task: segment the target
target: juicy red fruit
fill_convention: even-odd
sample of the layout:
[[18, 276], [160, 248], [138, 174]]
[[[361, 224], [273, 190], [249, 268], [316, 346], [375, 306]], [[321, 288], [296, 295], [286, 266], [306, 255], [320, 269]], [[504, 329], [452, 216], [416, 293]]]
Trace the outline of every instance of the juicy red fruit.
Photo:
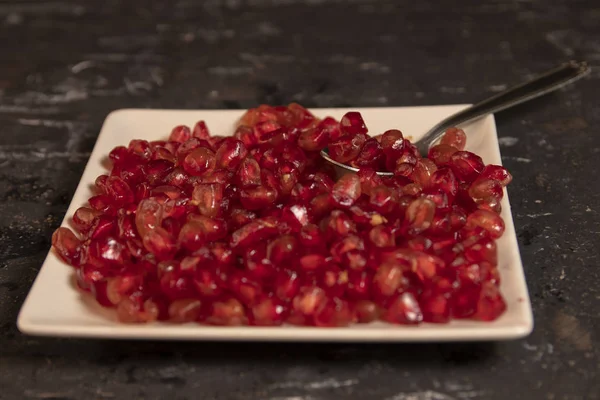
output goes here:
[[[212, 136], [205, 122], [200, 121], [191, 129], [181, 124], [173, 129], [167, 140], [134, 140], [109, 152], [113, 168], [97, 178], [93, 188], [96, 194], [72, 216], [75, 233], [61, 226], [52, 237], [53, 252], [76, 269], [77, 286], [94, 296], [100, 305], [114, 309], [119, 320], [126, 323], [165, 321], [172, 323], [201, 323], [224, 326], [250, 325], [261, 326], [298, 325], [338, 327], [381, 320], [392, 324], [446, 323], [452, 318], [492, 321], [502, 316], [507, 306], [500, 290], [497, 241], [506, 229], [500, 213], [503, 190], [513, 177], [500, 165], [486, 165], [476, 154], [465, 151], [466, 135], [461, 129], [450, 128], [424, 159], [403, 132], [393, 128], [369, 139], [362, 115], [349, 111], [339, 122], [330, 117], [320, 120], [300, 105], [261, 106], [245, 113], [232, 137]], [[336, 179], [336, 172], [318, 154], [325, 147], [333, 159], [359, 168], [358, 174], [348, 173]], [[393, 171], [392, 177], [377, 174], [381, 170]]]

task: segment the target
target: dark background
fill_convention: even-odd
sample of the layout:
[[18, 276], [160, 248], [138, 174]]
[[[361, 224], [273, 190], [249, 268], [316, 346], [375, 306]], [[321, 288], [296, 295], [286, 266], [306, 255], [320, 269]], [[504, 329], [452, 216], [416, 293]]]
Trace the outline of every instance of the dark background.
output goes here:
[[[476, 1], [275, 0], [51, 1], [0, 1], [0, 399], [263, 399], [280, 400], [361, 399], [407, 400], [534, 399], [600, 399], [599, 350], [600, 246], [600, 3], [596, 1], [538, 1], [516, 0]], [[544, 98], [497, 115], [503, 161], [516, 177], [509, 190], [535, 316], [535, 332], [524, 340], [491, 344], [364, 345], [344, 344], [167, 343], [77, 340], [27, 337], [16, 331], [16, 315], [50, 246], [50, 236], [63, 217], [105, 116], [112, 110], [125, 107], [170, 108], [242, 108], [264, 103], [298, 102], [311, 107], [354, 106], [403, 106], [474, 102], [568, 59], [586, 59], [596, 68], [588, 79]]]

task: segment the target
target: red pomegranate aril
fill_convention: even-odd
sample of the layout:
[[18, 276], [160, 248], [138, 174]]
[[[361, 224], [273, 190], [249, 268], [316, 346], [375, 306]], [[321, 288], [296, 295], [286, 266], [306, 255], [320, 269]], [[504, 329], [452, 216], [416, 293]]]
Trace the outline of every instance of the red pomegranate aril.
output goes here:
[[224, 301], [217, 301], [213, 303], [211, 313], [207, 320], [210, 324], [216, 325], [233, 326], [246, 325], [248, 321], [243, 305], [237, 300], [232, 298]]
[[197, 204], [200, 214], [213, 218], [220, 215], [224, 194], [224, 185], [220, 183], [202, 183], [195, 186], [192, 195], [192, 203]]
[[217, 167], [229, 170], [235, 170], [247, 155], [248, 151], [241, 141], [231, 138], [225, 138], [216, 152], [216, 165]]
[[116, 165], [121, 165], [129, 162], [130, 158], [130, 156], [129, 152], [127, 148], [123, 146], [117, 146], [110, 151], [109, 155], [109, 159]]
[[198, 269], [193, 278], [193, 283], [196, 289], [200, 295], [206, 298], [213, 298], [219, 295], [223, 292], [223, 288], [219, 286], [218, 278], [216, 272], [210, 269]]
[[458, 178], [468, 183], [474, 181], [483, 170], [485, 166], [481, 158], [472, 152], [464, 151], [458, 151], [452, 155], [448, 164]]
[[426, 158], [418, 160], [413, 169], [410, 177], [413, 181], [423, 188], [427, 188], [430, 186], [432, 174], [437, 170], [437, 166], [430, 160]]
[[405, 324], [412, 325], [421, 323], [423, 320], [423, 313], [414, 294], [410, 292], [405, 292], [398, 295], [390, 304], [383, 314], [383, 319], [388, 322], [396, 324]]
[[500, 199], [503, 195], [502, 187], [498, 181], [492, 179], [484, 178], [479, 177], [469, 186], [468, 192], [475, 202], [480, 203], [484, 199], [492, 197]]
[[114, 217], [106, 215], [99, 215], [93, 222], [88, 233], [88, 238], [93, 239], [97, 239], [105, 237], [112, 235], [117, 231], [118, 225], [118, 221]]
[[277, 297], [287, 302], [294, 298], [299, 291], [300, 290], [301, 282], [299, 275], [296, 272], [287, 270], [279, 270], [276, 276], [274, 285], [275, 289], [274, 292]]
[[163, 218], [163, 209], [162, 205], [152, 198], [141, 200], [138, 205], [135, 216], [135, 224], [140, 237], [144, 237], [148, 232], [160, 226]]
[[324, 244], [325, 238], [322, 231], [315, 224], [308, 223], [301, 228], [299, 240], [302, 245], [309, 248], [319, 247], [319, 246]]
[[329, 140], [329, 134], [327, 130], [317, 127], [310, 130], [307, 130], [301, 133], [298, 139], [298, 146], [303, 149], [307, 151], [318, 151], [324, 148], [327, 144]]
[[384, 156], [382, 147], [378, 141], [373, 138], [369, 138], [365, 143], [362, 149], [355, 160], [351, 164], [359, 168], [368, 167], [374, 168], [378, 170], [381, 168], [382, 163]]
[[316, 326], [323, 327], [341, 327], [349, 325], [352, 321], [353, 315], [349, 305], [347, 301], [334, 297], [322, 303], [319, 307], [314, 316], [314, 322]]
[[143, 242], [144, 246], [150, 253], [154, 254], [157, 259], [162, 260], [166, 260], [173, 256], [177, 248], [176, 242], [172, 235], [168, 233], [165, 229], [160, 227], [148, 232], [143, 238]]
[[242, 125], [237, 127], [233, 137], [241, 141], [249, 150], [258, 144], [258, 139], [255, 134], [253, 129], [248, 126]]
[[315, 286], [306, 286], [300, 288], [299, 293], [294, 298], [292, 304], [293, 309], [301, 314], [308, 316], [314, 315], [319, 307], [327, 300], [326, 294], [324, 290]]
[[255, 210], [264, 209], [274, 204], [276, 200], [278, 195], [277, 191], [273, 188], [268, 186], [257, 186], [259, 187], [242, 189], [240, 193], [240, 201], [243, 207], [249, 210]]
[[168, 308], [169, 320], [174, 323], [184, 323], [193, 322], [197, 320], [200, 315], [202, 304], [200, 300], [191, 298], [192, 299], [181, 299], [173, 301]]
[[411, 202], [406, 211], [406, 220], [408, 224], [409, 231], [413, 234], [418, 234], [428, 229], [433, 219], [436, 207], [434, 202], [425, 198], [418, 198]]
[[306, 206], [299, 204], [291, 204], [283, 207], [281, 211], [281, 220], [289, 225], [291, 229], [295, 232], [297, 232], [301, 230], [303, 226], [307, 225], [309, 222], [309, 215]]
[[353, 313], [355, 318], [358, 323], [369, 323], [378, 320], [380, 317], [380, 310], [376, 303], [368, 300], [359, 300], [352, 305]]
[[389, 214], [395, 210], [397, 206], [397, 198], [396, 191], [393, 190], [384, 185], [380, 185], [371, 189], [369, 197], [369, 205], [376, 211], [382, 214]]
[[191, 132], [189, 127], [183, 125], [179, 125], [179, 126], [174, 127], [169, 137], [169, 141], [172, 141], [180, 143], [184, 143], [185, 142], [191, 138]]
[[145, 140], [131, 140], [128, 147], [128, 150], [131, 155], [139, 160], [146, 161], [152, 158], [152, 150], [149, 143]]
[[348, 135], [352, 136], [362, 134], [367, 134], [368, 130], [362, 117], [359, 112], [349, 112], [344, 115], [340, 121], [340, 128], [343, 135]]
[[251, 311], [254, 325], [263, 326], [274, 326], [281, 325], [287, 316], [288, 309], [282, 301], [274, 297], [265, 297], [252, 306]]
[[447, 145], [454, 147], [459, 150], [464, 150], [466, 143], [466, 135], [464, 131], [459, 128], [454, 127], [446, 130], [440, 141], [440, 144]]
[[512, 176], [504, 167], [497, 165], [486, 165], [483, 170], [479, 176], [479, 178], [485, 178], [494, 180], [498, 182], [503, 186], [507, 186], [512, 180]]
[[490, 282], [487, 282], [482, 285], [481, 293], [477, 303], [477, 310], [474, 316], [477, 319], [483, 321], [492, 321], [498, 318], [506, 309], [506, 304], [498, 288]]
[[355, 174], [346, 174], [339, 179], [333, 187], [331, 196], [336, 204], [343, 207], [349, 207], [354, 204], [361, 194], [361, 185], [359, 177]]
[[498, 264], [497, 263], [497, 247], [495, 241], [488, 238], [481, 238], [478, 242], [467, 248], [464, 253], [467, 260], [471, 262], [478, 262], [485, 261], [489, 262], [494, 265]]
[[204, 140], [208, 140], [211, 136], [208, 128], [205, 122], [205, 121], [200, 120], [202, 121], [199, 121], [195, 124], [192, 132], [192, 136], [196, 138]]
[[368, 271], [351, 270], [347, 272], [348, 282], [346, 292], [349, 298], [356, 300], [366, 300], [370, 298], [371, 292], [371, 286], [373, 278], [372, 272]]
[[473, 228], [478, 227], [482, 228], [487, 231], [491, 238], [496, 239], [500, 238], [504, 232], [505, 226], [503, 221], [501, 217], [497, 214], [491, 211], [483, 210], [476, 210], [467, 217], [467, 228]]
[[423, 314], [423, 322], [440, 323], [446, 323], [450, 318], [450, 302], [447, 295], [435, 293], [431, 291], [425, 291], [419, 298], [419, 304]]
[[440, 145], [432, 146], [429, 150], [428, 155], [428, 159], [432, 160], [438, 167], [447, 165], [451, 160], [452, 156], [459, 150], [457, 148], [444, 144], [438, 144]]
[[61, 258], [69, 264], [73, 266], [78, 266], [80, 257], [81, 242], [70, 229], [64, 227], [60, 227], [53, 233], [52, 240], [52, 245]]
[[276, 265], [283, 266], [285, 261], [290, 261], [295, 256], [298, 249], [298, 245], [297, 241], [295, 237], [291, 235], [284, 235], [270, 242], [267, 247], [267, 256], [269, 260]]
[[375, 273], [373, 280], [373, 285], [372, 289], [374, 290], [376, 295], [387, 297], [394, 295], [398, 290], [406, 285], [406, 282], [401, 265], [390, 262], [382, 263]]
[[183, 168], [189, 175], [194, 176], [201, 176], [208, 171], [212, 170], [215, 166], [215, 155], [211, 150], [204, 147], [198, 147], [189, 153], [185, 158], [182, 163]]
[[255, 220], [232, 233], [230, 240], [230, 246], [234, 249], [238, 247], [246, 247], [251, 244], [268, 238], [278, 233], [278, 220], [268, 217]]
[[238, 184], [243, 188], [258, 186], [262, 183], [261, 178], [261, 170], [259, 165], [257, 161], [253, 158], [248, 156], [242, 162], [236, 174], [236, 179]]
[[85, 207], [81, 207], [75, 211], [72, 221], [74, 226], [76, 230], [85, 235], [90, 229], [95, 219], [100, 213], [96, 210], [89, 208]]
[[399, 150], [403, 148], [404, 144], [404, 137], [401, 131], [396, 129], [392, 129], [383, 133], [381, 137], [380, 143], [383, 149], [392, 149]]
[[379, 248], [390, 247], [394, 247], [396, 244], [395, 236], [391, 229], [391, 228], [381, 225], [379, 225], [374, 227], [369, 231], [368, 236], [370, 241], [374, 246]]
[[430, 184], [432, 188], [443, 190], [445, 192], [453, 199], [456, 194], [458, 190], [458, 185], [454, 174], [450, 168], [446, 167], [442, 167], [437, 169], [431, 176], [430, 180]]
[[362, 134], [358, 134], [354, 136], [343, 136], [336, 141], [332, 142], [328, 145], [328, 154], [332, 159], [341, 163], [346, 163], [356, 158], [360, 153], [367, 139], [366, 135]]
[[357, 176], [358, 176], [361, 183], [361, 191], [365, 194], [370, 195], [373, 188], [383, 185], [384, 183], [380, 176], [377, 174], [375, 169], [371, 168], [362, 168], [357, 172]]
[[352, 220], [343, 212], [339, 210], [333, 210], [328, 218], [323, 220], [326, 224], [326, 230], [330, 238], [338, 237], [346, 236], [352, 233], [356, 232], [356, 227]]

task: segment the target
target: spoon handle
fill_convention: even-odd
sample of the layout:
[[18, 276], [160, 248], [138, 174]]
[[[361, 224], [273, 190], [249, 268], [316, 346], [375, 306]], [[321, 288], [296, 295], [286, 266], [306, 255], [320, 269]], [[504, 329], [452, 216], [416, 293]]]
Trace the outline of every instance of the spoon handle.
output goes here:
[[426, 154], [431, 144], [437, 140], [446, 129], [481, 117], [488, 114], [497, 112], [535, 98], [555, 90], [575, 81], [589, 73], [590, 70], [586, 62], [571, 61], [538, 76], [529, 81], [506, 90], [478, 103], [443, 120], [432, 128], [418, 141], [417, 146], [422, 154]]

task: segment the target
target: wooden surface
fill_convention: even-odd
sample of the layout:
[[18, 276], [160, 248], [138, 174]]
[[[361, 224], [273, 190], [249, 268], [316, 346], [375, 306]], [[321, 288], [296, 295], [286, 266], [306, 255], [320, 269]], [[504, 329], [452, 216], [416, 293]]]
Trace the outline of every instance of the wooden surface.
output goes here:
[[[434, 400], [600, 399], [599, 363], [600, 257], [600, 5], [597, 0], [548, 2], [520, 0], [470, 1], [283, 0], [57, 1], [0, 1], [0, 399], [231, 399], [310, 400], [333, 399]], [[570, 58], [588, 60], [595, 68], [588, 80], [496, 116], [504, 163], [516, 177], [509, 190], [535, 315], [536, 331], [524, 340], [500, 343], [424, 345], [166, 343], [75, 340], [25, 337], [15, 329], [16, 316], [50, 245], [50, 236], [63, 217], [106, 114], [122, 107], [169, 108], [243, 108], [265, 103], [299, 102], [310, 107], [357, 106], [399, 106], [474, 102]]]

